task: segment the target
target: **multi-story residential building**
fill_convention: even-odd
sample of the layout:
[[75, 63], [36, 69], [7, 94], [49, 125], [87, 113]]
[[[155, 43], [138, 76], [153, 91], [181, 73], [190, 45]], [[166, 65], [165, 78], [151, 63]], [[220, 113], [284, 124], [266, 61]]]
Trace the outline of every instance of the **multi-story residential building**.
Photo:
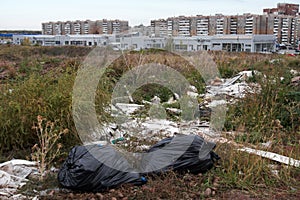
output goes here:
[[[63, 29], [63, 34], [71, 34], [71, 30], [72, 22], [68, 21], [64, 23], [62, 23]], [[50, 35], [52, 34], [47, 34]]]
[[296, 16], [299, 12], [299, 4], [280, 3], [278, 3], [277, 6], [277, 8], [267, 8], [263, 9], [264, 14], [270, 14], [283, 15], [287, 15]]
[[160, 20], [155, 20], [151, 21], [151, 31], [152, 35], [155, 35], [159, 37], [163, 37], [168, 36], [169, 30], [169, 28], [171, 32], [169, 33], [173, 34], [172, 33], [172, 24], [168, 25], [168, 20], [162, 19], [158, 19]]
[[109, 26], [107, 20], [103, 20], [102, 25], [102, 34], [108, 34], [109, 30], [108, 32]]
[[299, 18], [299, 16], [293, 17], [295, 16], [279, 15], [269, 14], [271, 15], [267, 15], [267, 20], [268, 26], [267, 34], [271, 34], [275, 35], [278, 42], [281, 43], [287, 44], [296, 45], [299, 40], [300, 36], [299, 32], [300, 28], [299, 23], [300, 23]]
[[198, 36], [203, 35], [207, 35], [205, 36], [209, 35], [209, 17], [201, 16], [197, 16], [196, 27], [196, 35]]
[[298, 48], [300, 51], [300, 18], [299, 15], [296, 19], [295, 17], [295, 34], [294, 32], [295, 40], [295, 44], [298, 44]]
[[245, 21], [245, 34], [249, 35], [253, 34], [254, 24], [255, 26], [254, 21], [254, 16], [250, 15], [248, 16], [246, 16]]
[[224, 16], [219, 16], [221, 17], [217, 17], [216, 20], [216, 25], [215, 23], [216, 31], [216, 35], [223, 35], [224, 33]]
[[116, 20], [108, 20], [104, 19], [102, 20], [93, 21], [89, 20], [82, 21], [78, 20], [76, 21], [56, 22], [52, 22], [42, 23], [42, 33], [46, 35], [55, 35], [76, 34], [76, 35], [83, 34], [115, 34], [128, 31], [129, 29], [128, 21]]
[[51, 22], [48, 22], [50, 23], [43, 23], [42, 26], [42, 31], [43, 29], [42, 33], [46, 35], [53, 35], [53, 24], [55, 23]]
[[169, 19], [167, 21], [167, 34], [168, 36], [172, 36], [173, 34], [173, 21]]
[[295, 15], [299, 10], [299, 5], [289, 4], [278, 4], [278, 13], [274, 11], [266, 12], [262, 15], [259, 15], [247, 13], [242, 15], [227, 15], [217, 14], [213, 16], [204, 16], [200, 15], [194, 16], [181, 16], [151, 21], [151, 32], [153, 36], [183, 36], [187, 37], [191, 36], [220, 35], [230, 35], [243, 34], [250, 35], [255, 34], [259, 35], [267, 34], [274, 35], [278, 43], [297, 46], [298, 42], [300, 39], [300, 15]]
[[178, 19], [178, 36], [191, 36], [191, 19], [187, 17], [181, 16]]
[[[130, 28], [129, 33], [137, 33], [137, 32], [141, 34], [142, 35], [146, 36], [150, 36], [152, 31], [150, 30], [152, 29], [151, 26], [144, 26], [143, 24], [139, 24], [141, 25], [135, 26]], [[170, 35], [172, 35], [172, 33], [171, 31]], [[172, 28], [171, 30], [172, 32]]]
[[57, 35], [61, 35], [62, 31], [62, 24], [60, 23], [55, 23], [54, 26], [54, 34]]
[[73, 23], [73, 27], [71, 28], [73, 28], [71, 32], [74, 34], [77, 34], [75, 35], [81, 34], [81, 28], [82, 30], [81, 23], [80, 21], [77, 21]]

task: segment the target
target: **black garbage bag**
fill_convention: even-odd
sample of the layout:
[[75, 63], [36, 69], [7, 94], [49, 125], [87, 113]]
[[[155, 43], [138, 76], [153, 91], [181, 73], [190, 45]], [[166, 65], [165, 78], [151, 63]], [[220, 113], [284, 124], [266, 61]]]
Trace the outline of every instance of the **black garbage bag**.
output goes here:
[[[68, 157], [63, 164], [58, 173], [58, 180], [61, 185], [66, 188], [76, 190], [78, 191], [95, 192], [103, 191], [108, 189], [113, 188], [125, 183], [130, 183], [136, 185], [140, 185], [146, 183], [146, 178], [135, 172], [130, 166], [125, 158], [116, 150], [110, 146], [90, 145], [88, 146], [77, 146], [72, 149], [69, 154]], [[110, 163], [111, 166], [118, 166], [117, 169], [111, 167], [102, 163]], [[117, 170], [122, 168], [122, 171]]]
[[200, 173], [204, 173], [211, 169], [216, 161], [220, 159], [220, 158], [213, 150], [217, 144], [205, 141], [204, 138], [200, 137], [201, 136], [190, 134], [192, 135], [183, 135], [164, 139], [160, 141], [154, 145], [148, 150], [148, 154], [144, 158], [144, 162], [145, 171], [152, 173], [160, 173], [172, 170], [182, 172], [188, 172], [196, 174]]
[[215, 161], [219, 159], [218, 155], [214, 153], [215, 143], [207, 142], [201, 137], [194, 135], [183, 135], [164, 139], [151, 147], [149, 151], [141, 155], [137, 155], [137, 162], [129, 163], [127, 159], [129, 157], [122, 154], [113, 147], [109, 145], [105, 146], [94, 145], [84, 146], [77, 146], [72, 149], [68, 157], [60, 169], [58, 175], [58, 181], [63, 187], [80, 191], [88, 191], [95, 192], [102, 191], [113, 188], [125, 183], [131, 183], [136, 185], [140, 185], [146, 183], [146, 179], [143, 175], [157, 174], [173, 170], [181, 172], [203, 173], [212, 168]]

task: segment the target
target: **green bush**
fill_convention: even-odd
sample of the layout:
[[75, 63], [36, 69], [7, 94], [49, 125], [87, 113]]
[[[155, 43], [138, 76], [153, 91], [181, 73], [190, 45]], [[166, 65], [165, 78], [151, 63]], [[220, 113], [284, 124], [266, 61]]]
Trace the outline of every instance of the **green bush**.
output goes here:
[[292, 59], [294, 60], [290, 60], [288, 63], [288, 67], [292, 68], [293, 69], [300, 69], [300, 60], [298, 59]]
[[65, 138], [66, 142], [70, 144], [78, 143], [76, 132], [72, 119], [71, 110], [71, 104], [72, 100], [71, 97], [74, 78], [76, 73], [73, 69], [68, 69], [70, 73], [64, 73], [56, 77], [50, 73], [44, 76], [40, 76], [39, 74], [33, 74], [25, 80], [4, 85], [0, 88], [2, 95], [0, 98], [0, 150], [5, 151], [15, 149], [26, 148], [31, 147], [36, 141], [36, 136], [33, 132], [32, 127], [33, 123], [38, 115], [41, 115], [52, 121], [56, 121], [63, 128], [67, 128], [71, 131], [70, 138]]
[[248, 94], [245, 98], [240, 100], [235, 104], [230, 106], [227, 115], [227, 119], [225, 125], [225, 129], [230, 130], [234, 130], [245, 129], [242, 131], [246, 131], [246, 134], [238, 137], [238, 140], [247, 141], [247, 142], [256, 143], [270, 140], [271, 137], [279, 138], [284, 137], [283, 135], [290, 133], [296, 133], [299, 129], [300, 125], [299, 121], [300, 117], [300, 103], [299, 105], [300, 94], [293, 87], [288, 84], [288, 82], [280, 81], [279, 78], [269, 77], [269, 79], [261, 78], [258, 82], [261, 86], [261, 92], [253, 94]]

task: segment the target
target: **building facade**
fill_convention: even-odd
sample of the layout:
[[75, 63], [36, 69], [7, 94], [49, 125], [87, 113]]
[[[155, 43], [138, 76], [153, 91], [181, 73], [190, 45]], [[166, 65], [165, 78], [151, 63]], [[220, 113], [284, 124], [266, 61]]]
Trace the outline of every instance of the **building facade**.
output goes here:
[[188, 37], [184, 36], [179, 36], [170, 38], [164, 37], [159, 37], [143, 36], [138, 33], [132, 33], [130, 34], [114, 34], [92, 35], [88, 34], [84, 35], [13, 35], [13, 43], [17, 45], [21, 45], [25, 39], [29, 40], [32, 45], [51, 46], [64, 46], [68, 45], [81, 46], [109, 46], [115, 50], [136, 50], [156, 48], [179, 51], [185, 51], [214, 50], [234, 52], [275, 52], [275, 36], [271, 35], [224, 35], [204, 36], [206, 35]]
[[204, 16], [200, 15], [194, 16], [185, 16], [173, 17], [165, 19], [153, 20], [151, 22], [151, 32], [152, 36], [162, 37], [175, 36], [173, 37], [182, 36], [188, 37], [193, 36], [207, 36], [220, 35], [233, 35], [242, 34], [249, 35], [253, 34], [258, 35], [270, 34], [275, 36], [277, 43], [296, 46], [300, 40], [300, 25], [299, 4], [293, 4], [279, 3], [276, 8], [264, 9], [264, 14], [261, 15], [246, 13], [242, 15], [226, 15], [218, 14], [211, 16]]
[[267, 8], [263, 9], [263, 13], [266, 14], [271, 14], [282, 15], [286, 15], [297, 16], [295, 15], [299, 14], [299, 4], [280, 3], [278, 3], [277, 6], [277, 8]]
[[76, 34], [74, 35], [87, 34], [116, 34], [128, 31], [129, 29], [128, 21], [116, 20], [108, 20], [104, 19], [102, 20], [98, 20], [94, 21], [88, 20], [83, 21], [77, 20], [78, 21], [52, 22], [42, 23], [42, 33], [45, 35], [71, 35]]

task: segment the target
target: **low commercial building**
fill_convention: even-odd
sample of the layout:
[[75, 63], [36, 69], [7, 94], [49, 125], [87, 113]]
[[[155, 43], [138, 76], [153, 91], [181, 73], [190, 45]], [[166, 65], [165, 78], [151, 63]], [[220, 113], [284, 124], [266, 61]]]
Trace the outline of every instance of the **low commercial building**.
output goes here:
[[174, 50], [192, 51], [205, 50], [210, 50], [214, 51], [216, 50], [220, 51], [237, 52], [275, 52], [275, 37], [271, 35], [217, 35], [213, 36], [205, 36], [201, 37], [197, 36], [191, 37], [185, 38], [187, 37], [174, 37]]
[[64, 46], [68, 45], [81, 46], [105, 46], [115, 40], [113, 39], [114, 35], [13, 35], [13, 44], [20, 45], [22, 45], [25, 40], [28, 39], [30, 43], [30, 44], [34, 45], [47, 46]]
[[114, 34], [92, 35], [13, 35], [13, 43], [17, 45], [22, 45], [25, 39], [33, 45], [50, 46], [63, 46], [67, 45], [86, 46], [109, 46], [115, 50], [136, 50], [156, 48], [179, 51], [192, 51], [207, 50], [205, 51], [213, 50], [235, 52], [275, 52], [275, 45], [276, 37], [272, 35], [225, 35], [203, 36], [197, 36], [187, 37], [183, 36], [173, 37], [157, 37], [143, 36], [138, 33], [133, 33], [129, 34]]

